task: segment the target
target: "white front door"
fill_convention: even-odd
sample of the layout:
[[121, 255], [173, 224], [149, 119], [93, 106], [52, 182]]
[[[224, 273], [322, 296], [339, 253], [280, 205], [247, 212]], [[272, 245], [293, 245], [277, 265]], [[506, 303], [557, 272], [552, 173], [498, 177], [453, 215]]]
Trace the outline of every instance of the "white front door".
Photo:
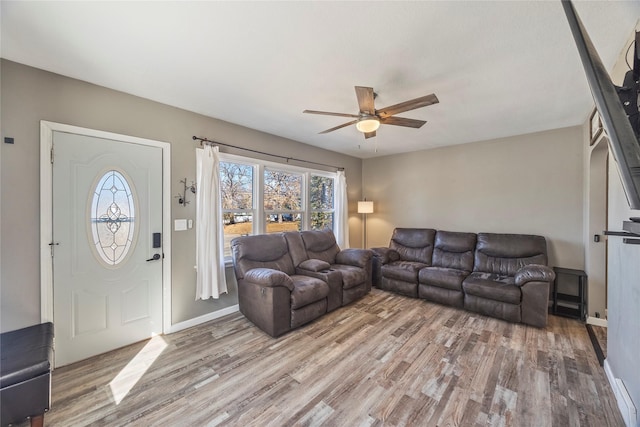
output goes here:
[[53, 131], [52, 231], [53, 235], [53, 314], [56, 336], [56, 365], [61, 366], [139, 341], [163, 332], [163, 261], [162, 237], [163, 225], [163, 150], [159, 147], [58, 131]]

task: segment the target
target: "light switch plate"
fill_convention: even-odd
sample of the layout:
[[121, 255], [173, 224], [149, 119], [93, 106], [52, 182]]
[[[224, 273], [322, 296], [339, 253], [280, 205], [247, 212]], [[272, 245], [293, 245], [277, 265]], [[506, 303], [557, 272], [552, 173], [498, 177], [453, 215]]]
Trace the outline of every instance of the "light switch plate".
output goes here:
[[187, 220], [185, 219], [176, 219], [174, 222], [174, 230], [177, 231], [183, 231], [187, 230]]

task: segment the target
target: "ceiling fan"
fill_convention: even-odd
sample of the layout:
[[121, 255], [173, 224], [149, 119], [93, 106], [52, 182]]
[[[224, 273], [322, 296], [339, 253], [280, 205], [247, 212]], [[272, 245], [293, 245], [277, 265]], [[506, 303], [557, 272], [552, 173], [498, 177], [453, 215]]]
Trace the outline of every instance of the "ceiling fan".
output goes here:
[[324, 134], [355, 124], [357, 129], [364, 134], [365, 138], [375, 137], [380, 124], [419, 128], [424, 125], [426, 121], [393, 116], [396, 114], [438, 103], [439, 101], [435, 94], [431, 94], [418, 98], [400, 103], [377, 110], [374, 106], [374, 100], [376, 96], [372, 88], [366, 87], [356, 86], [355, 89], [360, 111], [359, 114], [338, 113], [310, 110], [304, 110], [303, 113], [355, 118], [354, 120], [326, 130], [319, 133]]

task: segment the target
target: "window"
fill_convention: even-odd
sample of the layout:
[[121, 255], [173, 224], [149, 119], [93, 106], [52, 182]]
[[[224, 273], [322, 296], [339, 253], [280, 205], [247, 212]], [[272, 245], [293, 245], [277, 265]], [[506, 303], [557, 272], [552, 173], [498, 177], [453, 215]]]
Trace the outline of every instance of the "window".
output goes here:
[[333, 228], [335, 212], [334, 202], [335, 180], [335, 173], [300, 168], [227, 154], [220, 154], [220, 179], [225, 242], [225, 257], [231, 257], [230, 243], [233, 238], [244, 235], [306, 230], [311, 229]]

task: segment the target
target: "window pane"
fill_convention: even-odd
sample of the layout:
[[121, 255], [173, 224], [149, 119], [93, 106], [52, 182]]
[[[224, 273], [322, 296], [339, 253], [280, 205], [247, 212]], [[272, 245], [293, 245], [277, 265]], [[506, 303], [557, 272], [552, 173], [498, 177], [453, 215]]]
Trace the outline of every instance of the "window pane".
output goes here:
[[312, 175], [310, 181], [310, 205], [312, 210], [330, 210], [334, 209], [334, 178]]
[[268, 214], [266, 217], [266, 233], [276, 233], [288, 231], [301, 231], [302, 217], [301, 213], [281, 213], [277, 214]]
[[252, 234], [253, 226], [253, 217], [251, 212], [245, 212], [239, 213], [223, 213], [224, 223], [224, 253], [225, 257], [231, 256], [231, 252], [230, 243], [233, 238]]
[[326, 228], [333, 229], [333, 222], [334, 214], [331, 212], [311, 212], [311, 229], [316, 230], [320, 230]]
[[231, 209], [235, 210], [242, 209], [253, 209], [253, 166], [227, 162], [220, 162], [220, 178], [222, 205], [223, 210]]
[[302, 210], [302, 175], [279, 171], [265, 170], [264, 177], [264, 209], [269, 211], [298, 210]]
[[100, 179], [94, 190], [92, 199], [90, 219], [93, 241], [93, 246], [102, 262], [109, 266], [115, 266], [124, 260], [133, 245], [135, 226], [135, 214], [136, 208], [131, 186], [125, 177], [119, 172], [114, 169], [104, 174]]

